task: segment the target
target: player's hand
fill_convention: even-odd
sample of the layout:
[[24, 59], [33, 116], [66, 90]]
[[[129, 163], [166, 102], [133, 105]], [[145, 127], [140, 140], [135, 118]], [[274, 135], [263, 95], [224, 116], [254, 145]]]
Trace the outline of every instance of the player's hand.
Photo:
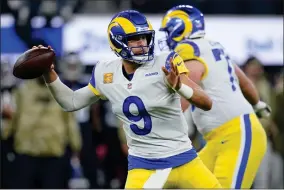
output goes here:
[[265, 102], [260, 101], [255, 105], [253, 107], [256, 114], [259, 118], [265, 118], [269, 117], [271, 113], [271, 109], [270, 106], [265, 103]]
[[[33, 46], [32, 49], [34, 49], [47, 48], [43, 46], [43, 45], [39, 45], [37, 46]], [[50, 68], [47, 72], [47, 73], [52, 71], [53, 69], [54, 71], [54, 64], [52, 64]], [[53, 50], [51, 46], [46, 47], [51, 50], [54, 51], [54, 48]]]
[[166, 76], [167, 83], [171, 88], [175, 90], [179, 90], [181, 85], [180, 75], [179, 75], [178, 71], [177, 66], [174, 66], [172, 58], [171, 57], [170, 64], [170, 71], [168, 71], [163, 65], [162, 69]]
[[[54, 69], [54, 64], [51, 64], [50, 68], [48, 69], [47, 70], [43, 75], [43, 77], [46, 83], [51, 83], [57, 79], [58, 77], [58, 76]], [[32, 49], [34, 49], [39, 48], [37, 49], [43, 48], [47, 48], [45, 47], [41, 45], [38, 46], [33, 46]], [[54, 51], [51, 46], [46, 47], [51, 50]]]

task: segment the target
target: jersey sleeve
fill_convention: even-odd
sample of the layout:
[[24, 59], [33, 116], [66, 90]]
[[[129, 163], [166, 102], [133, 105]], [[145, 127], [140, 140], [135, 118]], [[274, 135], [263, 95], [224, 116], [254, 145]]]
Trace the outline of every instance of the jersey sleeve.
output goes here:
[[92, 73], [88, 86], [93, 93], [97, 96], [101, 97], [102, 98], [103, 96], [99, 90], [98, 89], [96, 81], [96, 76], [95, 78], [97, 66], [95, 65], [93, 69]]
[[189, 72], [185, 65], [183, 60], [179, 54], [175, 52], [171, 52], [167, 57], [165, 65], [165, 67], [169, 72], [170, 70], [170, 61], [171, 57], [174, 65], [175, 66], [177, 66], [177, 71], [178, 69], [179, 74], [185, 73], [189, 73]]
[[177, 52], [181, 57], [184, 61], [193, 60], [197, 60], [203, 64], [205, 68], [205, 72], [202, 77], [203, 80], [207, 75], [208, 73], [208, 66], [204, 59], [200, 57], [201, 55], [200, 49], [197, 44], [191, 41], [186, 41], [177, 45], [176, 49], [175, 47], [175, 52]]

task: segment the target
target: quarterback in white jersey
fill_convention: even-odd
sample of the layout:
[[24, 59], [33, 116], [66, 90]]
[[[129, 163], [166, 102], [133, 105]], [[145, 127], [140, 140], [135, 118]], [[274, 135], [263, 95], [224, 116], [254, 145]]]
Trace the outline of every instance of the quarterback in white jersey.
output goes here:
[[[192, 113], [193, 119], [198, 129], [204, 136], [207, 142], [206, 146], [199, 154], [202, 160], [209, 169], [213, 172], [224, 188], [250, 188], [252, 184], [258, 168], [266, 150], [266, 135], [255, 114], [254, 109], [259, 116], [265, 116], [269, 115], [270, 109], [265, 103], [260, 101], [256, 90], [252, 84], [237, 65], [232, 64], [229, 56], [220, 43], [206, 39], [203, 14], [197, 9], [189, 5], [179, 5], [169, 10], [163, 18], [160, 30], [165, 32], [167, 36], [165, 40], [166, 44], [169, 49], [174, 50], [182, 57], [189, 72], [189, 78], [201, 86], [211, 98], [213, 102], [211, 110], [206, 112], [192, 105]], [[188, 102], [184, 101], [183, 107], [188, 106]], [[162, 49], [163, 47], [162, 40], [160, 42]]]
[[176, 52], [166, 52], [154, 57], [154, 31], [151, 25], [144, 15], [136, 11], [129, 10], [120, 12], [112, 18], [107, 31], [110, 47], [120, 58], [110, 61], [101, 61], [95, 66], [88, 86], [73, 92], [61, 82], [53, 68], [44, 75], [45, 81], [53, 96], [66, 111], [74, 111], [82, 108], [96, 101], [100, 98], [109, 100], [112, 105], [112, 109], [115, 115], [122, 121], [129, 148], [129, 171], [125, 188], [160, 188], [164, 187], [193, 188], [221, 188], [217, 179], [204, 165], [195, 152], [187, 135], [187, 125], [181, 109], [181, 96], [194, 105], [204, 110], [210, 110], [212, 106], [211, 100], [198, 85], [187, 77], [188, 72], [181, 57]]
[[[186, 135], [187, 131], [187, 126], [183, 117], [181, 108], [179, 95], [176, 93], [168, 93], [169, 88], [165, 85], [164, 78], [164, 74], [161, 69], [165, 64], [170, 54], [168, 51], [157, 56], [153, 60], [143, 64], [135, 72], [131, 80], [128, 80], [123, 74], [123, 69], [121, 66], [121, 58], [107, 62], [101, 62], [97, 64], [93, 71], [89, 86], [96, 95], [98, 91], [101, 96], [106, 96], [111, 103], [114, 114], [123, 122], [123, 126], [126, 136], [129, 148], [129, 159], [136, 160], [135, 156], [152, 159], [168, 157], [188, 151], [192, 148], [191, 143]], [[129, 166], [131, 169], [133, 164], [141, 164], [138, 162], [131, 162]], [[146, 166], [145, 163], [140, 163], [150, 169], [154, 166]]]

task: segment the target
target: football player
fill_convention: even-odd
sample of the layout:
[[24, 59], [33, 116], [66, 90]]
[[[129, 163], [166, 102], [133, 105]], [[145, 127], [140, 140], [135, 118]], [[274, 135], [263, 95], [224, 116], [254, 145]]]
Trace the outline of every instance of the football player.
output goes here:
[[[268, 116], [271, 110], [265, 103], [261, 101], [255, 88], [251, 82], [237, 65], [233, 64], [223, 46], [218, 42], [211, 40], [205, 38], [205, 23], [203, 14], [197, 9], [189, 5], [179, 5], [169, 10], [163, 18], [160, 30], [166, 33], [166, 37], [165, 41], [159, 40], [160, 48], [168, 47], [171, 50], [176, 51], [182, 57], [189, 72], [189, 78], [201, 86], [210, 97], [213, 102], [211, 110], [206, 112], [193, 105], [192, 110], [193, 119], [198, 129], [204, 136], [207, 141], [206, 147], [198, 154], [204, 163], [215, 175], [221, 184], [223, 188], [250, 188], [266, 150], [266, 135], [263, 128], [258, 120], [257, 116]], [[184, 100], [182, 104], [188, 104]]]
[[50, 70], [44, 76], [46, 83], [52, 94], [62, 108], [68, 111], [74, 111], [82, 108], [100, 99], [108, 99], [111, 103], [114, 114], [122, 121], [129, 148], [129, 171], [125, 188], [155, 188], [170, 187], [187, 188], [191, 187], [198, 188], [221, 188], [217, 179], [200, 160], [187, 135], [187, 125], [181, 109], [180, 96], [184, 97], [189, 102], [203, 110], [210, 110], [212, 106], [211, 100], [198, 85], [191, 81], [187, 76], [188, 72], [181, 57], [174, 52], [167, 52], [154, 57], [154, 37], [155, 33], [146, 17], [137, 11], [128, 10], [119, 13], [112, 18], [107, 31], [110, 47], [119, 58], [109, 61], [101, 61], [94, 67], [91, 79], [87, 86], [76, 91], [72, 91], [61, 82], [52, 66]]

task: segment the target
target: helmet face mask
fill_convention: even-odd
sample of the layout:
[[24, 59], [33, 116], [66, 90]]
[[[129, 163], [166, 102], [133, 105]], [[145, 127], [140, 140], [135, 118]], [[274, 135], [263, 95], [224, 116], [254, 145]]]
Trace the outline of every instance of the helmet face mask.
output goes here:
[[169, 49], [173, 50], [179, 42], [185, 39], [191, 39], [203, 37], [205, 36], [205, 31], [204, 18], [202, 13], [197, 9], [189, 5], [179, 5], [169, 10], [163, 18], [162, 23], [160, 30], [166, 33], [166, 39], [163, 39], [159, 40], [159, 46], [161, 50], [162, 50], [166, 49], [165, 44], [167, 45]]
[[[109, 25], [108, 30], [108, 34], [110, 46], [117, 56], [134, 63], [142, 64], [153, 60], [154, 56], [154, 43], [155, 33], [151, 25], [148, 21], [145, 16], [140, 13], [136, 11], [128, 10], [130, 11], [124, 11], [119, 13], [114, 17]], [[146, 39], [146, 44], [137, 43], [143, 38]], [[134, 47], [133, 44], [138, 44]]]

